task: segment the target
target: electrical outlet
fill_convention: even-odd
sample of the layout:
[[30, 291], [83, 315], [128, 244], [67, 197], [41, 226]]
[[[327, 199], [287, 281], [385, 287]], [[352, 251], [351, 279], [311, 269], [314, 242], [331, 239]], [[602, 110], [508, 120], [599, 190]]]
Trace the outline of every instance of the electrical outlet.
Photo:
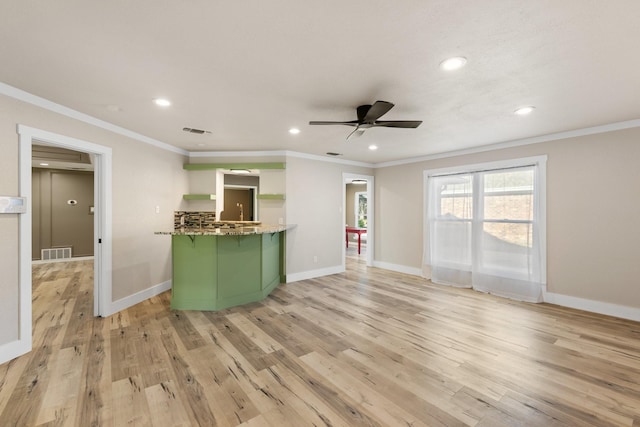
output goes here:
[[278, 223], [279, 225], [283, 225], [284, 224], [284, 220], [283, 218], [279, 218]]
[[160, 213], [160, 206], [156, 206], [155, 209], [155, 213], [158, 214]]
[[318, 257], [316, 254], [313, 259], [314, 263], [317, 263], [318, 261]]

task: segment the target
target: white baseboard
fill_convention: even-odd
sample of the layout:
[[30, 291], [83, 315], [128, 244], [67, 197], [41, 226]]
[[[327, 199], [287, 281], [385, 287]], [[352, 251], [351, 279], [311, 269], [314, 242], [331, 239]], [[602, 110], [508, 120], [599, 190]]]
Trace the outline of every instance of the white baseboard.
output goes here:
[[340, 265], [338, 266], [334, 266], [321, 269], [306, 271], [298, 273], [287, 274], [286, 279], [287, 283], [293, 282], [325, 276], [333, 274], [343, 273], [345, 271], [344, 266]]
[[57, 263], [62, 262], [68, 262], [83, 261], [94, 260], [94, 256], [85, 256], [81, 257], [75, 257], [62, 259], [44, 260], [32, 260], [32, 264], [36, 265], [37, 264]]
[[[560, 294], [547, 292], [545, 287], [543, 290], [543, 302], [605, 315], [636, 321], [640, 321], [640, 308], [636, 308], [564, 295]], [[341, 266], [335, 266], [322, 269], [314, 270], [291, 274], [287, 274], [287, 283], [320, 277], [333, 274], [341, 273], [345, 271]], [[411, 275], [422, 277], [422, 269], [380, 261], [374, 261], [373, 266], [379, 268]]]
[[640, 309], [632, 307], [609, 303], [586, 299], [548, 292], [543, 288], [543, 298], [544, 302], [557, 305], [591, 312], [636, 321], [640, 321]]
[[422, 277], [422, 271], [420, 268], [416, 268], [402, 265], [379, 261], [373, 261], [373, 266], [379, 268], [393, 271], [411, 275], [418, 276]]
[[171, 289], [172, 281], [168, 280], [139, 292], [118, 300], [111, 303], [109, 315], [116, 313], [153, 297], [161, 293]]
[[32, 348], [32, 338], [30, 333], [26, 339], [21, 339], [0, 345], [0, 364], [3, 364], [21, 355], [28, 353]]

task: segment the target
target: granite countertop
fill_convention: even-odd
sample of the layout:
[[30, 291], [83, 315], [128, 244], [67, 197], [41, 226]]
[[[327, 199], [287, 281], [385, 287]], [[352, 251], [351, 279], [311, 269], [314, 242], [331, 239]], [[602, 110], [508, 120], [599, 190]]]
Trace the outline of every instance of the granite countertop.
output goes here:
[[202, 229], [196, 228], [187, 228], [170, 231], [163, 231], [155, 232], [156, 235], [187, 235], [191, 236], [204, 235], [248, 235], [274, 233], [284, 231], [293, 227], [293, 225], [247, 225], [239, 226], [234, 223], [235, 227], [231, 227], [227, 225], [215, 228], [207, 227]]

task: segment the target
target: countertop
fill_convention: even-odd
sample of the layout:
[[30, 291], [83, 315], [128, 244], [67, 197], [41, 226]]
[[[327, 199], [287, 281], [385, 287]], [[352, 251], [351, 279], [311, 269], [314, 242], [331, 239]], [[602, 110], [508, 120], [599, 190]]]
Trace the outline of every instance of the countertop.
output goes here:
[[219, 235], [249, 235], [275, 233], [285, 231], [295, 226], [293, 225], [264, 225], [248, 225], [232, 227], [224, 226], [217, 228], [203, 228], [202, 230], [195, 228], [188, 228], [171, 231], [160, 231], [153, 233], [157, 235], [177, 235], [200, 236], [205, 236], [210, 235], [214, 236]]

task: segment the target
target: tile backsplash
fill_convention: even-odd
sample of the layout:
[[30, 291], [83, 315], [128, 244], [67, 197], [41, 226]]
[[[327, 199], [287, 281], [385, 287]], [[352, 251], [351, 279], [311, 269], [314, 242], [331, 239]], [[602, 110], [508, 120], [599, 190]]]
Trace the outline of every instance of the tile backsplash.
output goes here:
[[182, 211], [174, 211], [174, 230], [178, 230], [182, 227], [189, 228], [213, 228], [216, 220], [216, 215], [215, 211], [200, 211], [196, 212]]

